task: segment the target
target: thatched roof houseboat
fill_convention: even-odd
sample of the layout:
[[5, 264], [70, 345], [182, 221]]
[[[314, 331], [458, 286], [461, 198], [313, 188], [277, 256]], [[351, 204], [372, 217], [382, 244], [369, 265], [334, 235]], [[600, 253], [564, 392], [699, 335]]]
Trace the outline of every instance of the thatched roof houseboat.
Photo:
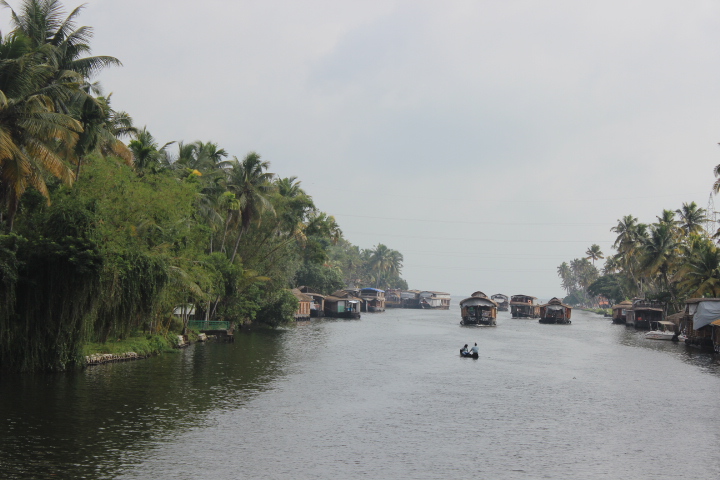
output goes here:
[[512, 295], [510, 302], [510, 307], [512, 318], [539, 318], [540, 314], [539, 306], [537, 303], [537, 299], [538, 298], [526, 295]]
[[325, 297], [325, 306], [324, 313], [326, 317], [345, 318], [360, 318], [362, 299], [354, 296], [350, 293], [346, 291], [341, 290], [335, 292], [331, 295]]
[[626, 313], [628, 309], [632, 308], [632, 301], [628, 300], [624, 301], [612, 306], [612, 322], [616, 324], [626, 324]]
[[306, 286], [301, 286], [297, 289], [312, 298], [312, 302], [310, 306], [310, 316], [313, 318], [320, 317], [324, 317], [324, 308], [325, 296], [314, 290]]
[[402, 308], [401, 290], [397, 289], [389, 289], [385, 291], [385, 308]]
[[665, 303], [653, 300], [641, 299], [636, 298], [632, 302], [632, 307], [626, 310], [626, 326], [633, 326], [637, 329], [642, 329], [649, 330], [653, 322], [665, 321], [665, 316], [666, 307]]
[[385, 291], [377, 288], [364, 288], [360, 290], [360, 296], [363, 300], [362, 311], [369, 312], [385, 312]]
[[449, 293], [433, 291], [421, 291], [419, 294], [419, 304], [422, 309], [434, 309], [447, 310], [449, 309], [451, 297]]
[[680, 332], [686, 336], [685, 342], [689, 345], [705, 349], [712, 349], [718, 352], [718, 346], [720, 346], [720, 320], [720, 298], [693, 298], [686, 301], [683, 317], [680, 319], [679, 326]]
[[420, 291], [418, 290], [409, 290], [400, 292], [401, 302], [402, 308], [420, 308], [420, 301], [419, 297]]
[[478, 291], [473, 293], [470, 297], [465, 299], [460, 302], [461, 312], [461, 325], [496, 326], [496, 321], [498, 306], [496, 302], [490, 299], [482, 292]]
[[546, 304], [540, 306], [540, 323], [553, 324], [571, 324], [571, 313], [572, 309], [569, 305], [563, 304], [561, 300], [555, 297]]
[[311, 317], [311, 305], [313, 302], [313, 298], [310, 296], [301, 292], [299, 289], [296, 288], [291, 290], [293, 294], [299, 302], [298, 308], [294, 314], [295, 321], [309, 320]]
[[509, 296], [502, 294], [495, 294], [491, 296], [491, 300], [497, 303], [498, 307], [498, 311], [509, 311]]

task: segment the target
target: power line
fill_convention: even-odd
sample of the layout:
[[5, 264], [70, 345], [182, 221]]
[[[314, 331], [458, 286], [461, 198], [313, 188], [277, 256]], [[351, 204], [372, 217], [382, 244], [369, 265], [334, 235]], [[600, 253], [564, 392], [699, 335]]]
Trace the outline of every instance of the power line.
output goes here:
[[[443, 223], [447, 224], [482, 225], [497, 225], [520, 226], [565, 226], [569, 227], [606, 226], [609, 224], [605, 223], [564, 223], [542, 222], [508, 222], [486, 221], [477, 222], [462, 220], [441, 220], [433, 219], [432, 224]], [[342, 217], [361, 218], [387, 220], [398, 221], [417, 222], [428, 223], [428, 219], [417, 219], [394, 217], [384, 217], [363, 215], [345, 214], [332, 214], [336, 217]]]
[[[592, 240], [546, 240], [512, 239], [493, 239], [453, 238], [435, 237], [412, 235], [391, 234], [383, 232], [381, 235], [385, 237], [391, 237], [408, 238], [430, 240], [455, 241], [488, 242], [519, 243], [575, 243], [598, 244], [602, 243], [607, 244], [611, 244], [615, 242], [611, 240], [606, 241]], [[355, 235], [371, 235], [374, 237], [378, 237], [378, 233], [345, 231], [344, 233]]]

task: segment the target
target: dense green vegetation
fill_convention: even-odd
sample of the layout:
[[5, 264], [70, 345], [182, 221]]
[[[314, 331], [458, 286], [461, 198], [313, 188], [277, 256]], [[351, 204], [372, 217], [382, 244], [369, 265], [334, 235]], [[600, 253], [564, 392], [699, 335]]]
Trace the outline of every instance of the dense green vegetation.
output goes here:
[[401, 276], [403, 255], [381, 244], [367, 251], [348, 243], [333, 217], [318, 210], [296, 177], [281, 177], [269, 171], [271, 164], [252, 151], [239, 160], [214, 142], [171, 142], [161, 146], [146, 128], [136, 129], [129, 114], [115, 110], [93, 78], [106, 67], [121, 65], [115, 57], [89, 56], [92, 29], [75, 25], [82, 6], [65, 15], [58, 0], [23, 0], [19, 11], [12, 11], [13, 31], [0, 38], [0, 298], [0, 368], [24, 371], [62, 369], [77, 362], [89, 343], [118, 342], [144, 331], [146, 338], [188, 328], [171, 315], [176, 306], [194, 304], [199, 319], [262, 323], [274, 327], [291, 320], [298, 302], [288, 289], [303, 284], [325, 293], [349, 286], [407, 287]]
[[591, 247], [587, 258], [558, 266], [558, 274], [572, 299], [589, 306], [593, 297], [601, 295], [613, 302], [640, 297], [655, 299], [668, 303], [670, 311], [678, 311], [686, 299], [692, 297], [715, 297], [720, 295], [720, 251], [715, 242], [719, 232], [706, 231], [707, 219], [705, 209], [698, 207], [695, 202], [685, 203], [677, 210], [664, 210], [654, 223], [644, 224], [632, 215], [625, 216], [611, 229], [617, 236], [613, 246], [617, 252], [606, 259], [602, 274], [587, 260], [593, 256], [603, 259], [602, 252]]

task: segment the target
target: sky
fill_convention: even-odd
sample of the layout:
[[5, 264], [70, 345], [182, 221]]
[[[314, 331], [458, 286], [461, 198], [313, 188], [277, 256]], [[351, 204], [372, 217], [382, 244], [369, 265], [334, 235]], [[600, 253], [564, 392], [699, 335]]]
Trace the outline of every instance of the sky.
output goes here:
[[[271, 163], [271, 171], [282, 177], [296, 176], [319, 209], [335, 216], [348, 241], [367, 249], [381, 243], [404, 254], [403, 275], [410, 287], [466, 295], [475, 292], [533, 295], [545, 299], [563, 294], [556, 266], [579, 257], [594, 243], [611, 255], [614, 236], [610, 229], [628, 213], [649, 224], [665, 209], [675, 210], [691, 200], [707, 208], [715, 167], [720, 161], [720, 1], [480, 1], [204, 0], [89, 0], [78, 23], [94, 27], [93, 54], [117, 56], [124, 66], [105, 70], [99, 78], [115, 109], [127, 111], [139, 126], [146, 126], [161, 144], [171, 141], [213, 141], [239, 158], [254, 150]], [[2, 31], [9, 31], [9, 11], [1, 10]], [[81, 3], [65, 2], [68, 11]], [[17, 9], [20, 0], [8, 0]]]

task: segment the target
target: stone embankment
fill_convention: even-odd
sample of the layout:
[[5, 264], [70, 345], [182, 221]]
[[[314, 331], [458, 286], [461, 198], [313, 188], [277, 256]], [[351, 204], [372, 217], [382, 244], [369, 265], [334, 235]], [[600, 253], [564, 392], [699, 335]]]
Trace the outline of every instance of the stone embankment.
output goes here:
[[134, 352], [128, 352], [120, 354], [96, 354], [90, 355], [85, 357], [85, 365], [97, 365], [107, 363], [117, 362], [128, 361], [146, 358], [146, 356], [139, 355]]

